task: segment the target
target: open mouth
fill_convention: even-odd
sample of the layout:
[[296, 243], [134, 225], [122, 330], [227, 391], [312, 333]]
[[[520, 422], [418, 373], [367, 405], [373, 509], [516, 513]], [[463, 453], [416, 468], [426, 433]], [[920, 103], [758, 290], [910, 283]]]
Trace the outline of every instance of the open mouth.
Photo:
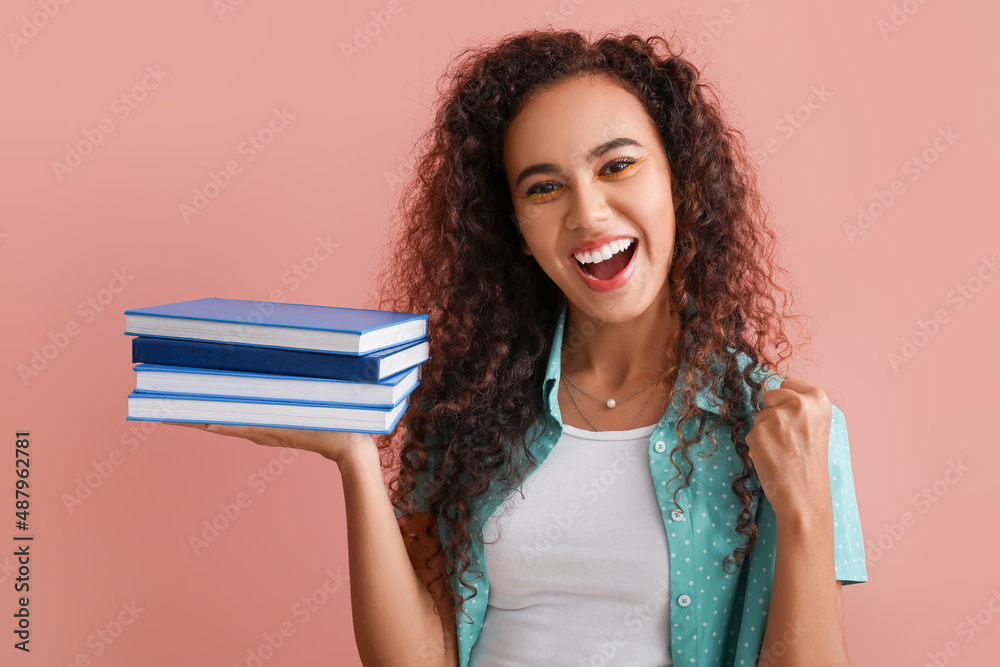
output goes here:
[[592, 262], [584, 263], [573, 257], [586, 277], [598, 281], [608, 281], [618, 276], [629, 266], [634, 256], [638, 240], [633, 237], [628, 247], [615, 253], [610, 257], [599, 262]]

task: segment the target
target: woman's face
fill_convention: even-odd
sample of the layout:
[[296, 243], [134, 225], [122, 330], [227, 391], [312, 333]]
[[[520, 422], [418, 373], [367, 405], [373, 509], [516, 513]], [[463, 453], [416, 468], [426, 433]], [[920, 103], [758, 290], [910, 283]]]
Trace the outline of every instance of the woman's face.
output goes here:
[[[524, 238], [523, 251], [532, 256], [575, 306], [602, 321], [625, 322], [646, 311], [655, 302], [666, 307], [667, 277], [673, 252], [674, 220], [670, 168], [656, 127], [640, 102], [632, 94], [605, 77], [590, 75], [559, 83], [530, 97], [508, 128], [503, 144], [503, 159], [515, 211]], [[581, 249], [590, 252], [590, 256], [577, 254]], [[595, 256], [604, 260], [594, 264]]]

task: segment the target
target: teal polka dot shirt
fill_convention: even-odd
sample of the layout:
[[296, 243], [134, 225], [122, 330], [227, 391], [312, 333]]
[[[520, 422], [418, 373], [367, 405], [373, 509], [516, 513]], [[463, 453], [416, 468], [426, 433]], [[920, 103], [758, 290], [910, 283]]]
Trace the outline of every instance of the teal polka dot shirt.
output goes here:
[[[731, 448], [730, 427], [724, 424], [715, 433], [719, 449], [708, 458], [714, 446], [708, 436], [690, 446], [694, 469], [690, 485], [678, 492], [675, 506], [672, 493], [681, 486], [689, 468], [679, 450], [674, 458], [682, 473], [672, 481], [678, 470], [670, 460], [670, 451], [681, 442], [674, 430], [680, 401], [670, 405], [649, 438], [648, 455], [650, 483], [654, 485], [668, 539], [670, 566], [670, 621], [669, 640], [673, 665], [724, 666], [755, 665], [762, 645], [773, 583], [777, 521], [774, 510], [765, 497], [752, 505], [759, 530], [758, 544], [732, 576], [722, 571], [722, 561], [744, 539], [734, 530], [743, 504], [731, 491], [732, 480], [742, 473], [742, 461]], [[861, 524], [855, 494], [845, 418], [840, 409], [834, 405], [829, 442], [829, 469], [834, 515], [836, 578], [846, 585], [868, 581]], [[472, 506], [470, 569], [484, 572], [482, 576], [467, 572], [476, 594], [464, 604], [465, 613], [457, 615], [457, 635], [460, 667], [468, 667], [472, 648], [480, 634], [490, 592], [482, 528], [504, 500], [496, 484]], [[563, 424], [558, 401], [563, 333], [568, 303], [563, 300], [542, 390], [546, 408], [545, 425], [529, 434], [532, 452], [540, 464], [559, 441]], [[706, 386], [695, 398], [708, 419], [721, 414], [721, 402]], [[778, 387], [784, 378], [776, 375], [767, 380], [767, 389]], [[696, 433], [690, 424], [682, 433], [690, 439]], [[687, 364], [683, 361], [677, 381], [683, 380]], [[441, 535], [447, 535], [444, 520], [438, 521]], [[425, 488], [426, 479], [417, 479], [417, 490]], [[453, 577], [452, 588], [458, 592], [458, 577]], [[426, 501], [417, 509], [429, 510]], [[747, 414], [754, 414], [747, 400]]]

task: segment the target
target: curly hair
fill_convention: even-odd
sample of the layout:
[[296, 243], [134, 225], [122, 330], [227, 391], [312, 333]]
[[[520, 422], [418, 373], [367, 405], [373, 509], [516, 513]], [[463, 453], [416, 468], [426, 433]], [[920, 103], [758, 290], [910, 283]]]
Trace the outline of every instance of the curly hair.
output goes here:
[[[463, 49], [447, 72], [431, 125], [417, 140], [412, 178], [402, 188], [378, 282], [378, 309], [428, 314], [431, 357], [423, 366], [421, 383], [410, 396], [410, 406], [391, 435], [376, 437], [384, 465], [397, 474], [389, 482], [389, 494], [402, 530], [420, 503], [426, 501], [436, 521], [444, 520], [448, 534], [433, 558], [446, 554], [446, 579], [458, 578], [465, 589], [472, 536], [467, 534], [475, 500], [497, 482], [509, 493], [536, 464], [525, 436], [545, 413], [541, 388], [563, 293], [532, 258], [522, 253], [502, 158], [504, 133], [530, 94], [568, 78], [594, 73], [609, 76], [639, 100], [659, 130], [671, 169], [676, 238], [669, 273], [670, 314], [694, 312], [679, 321], [688, 366], [677, 424], [682, 443], [671, 451], [670, 460], [679, 450], [690, 467], [689, 446], [707, 434], [718, 449], [714, 434], [723, 420], [731, 425], [732, 446], [744, 464], [744, 472], [732, 482], [732, 491], [744, 503], [735, 530], [747, 538], [721, 565], [735, 572], [757, 543], [758, 531], [751, 508], [755, 494], [761, 493], [744, 438], [751, 425], [745, 405], [761, 406], [762, 386], [754, 372], [759, 367], [774, 370], [793, 354], [784, 324], [792, 298], [774, 279], [774, 273], [788, 274], [773, 259], [778, 242], [766, 223], [767, 212], [744, 136], [725, 120], [718, 94], [664, 37], [609, 33], [591, 41], [573, 30], [531, 30], [504, 37], [489, 47]], [[705, 431], [706, 414], [695, 405], [695, 394], [712, 379], [711, 391], [723, 402], [723, 414]], [[462, 608], [467, 597], [444, 585], [448, 608]], [[416, 478], [434, 459], [431, 483], [417, 490]], [[685, 439], [679, 428], [697, 420], [695, 440]], [[692, 472], [689, 467], [683, 486], [689, 486]], [[737, 363], [743, 353], [750, 363]]]

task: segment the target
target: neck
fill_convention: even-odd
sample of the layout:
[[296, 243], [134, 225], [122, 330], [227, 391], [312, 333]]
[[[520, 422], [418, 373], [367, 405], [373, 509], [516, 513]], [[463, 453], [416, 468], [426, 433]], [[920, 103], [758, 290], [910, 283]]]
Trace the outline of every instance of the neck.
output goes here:
[[562, 353], [562, 370], [569, 377], [592, 393], [598, 392], [610, 396], [636, 390], [657, 377], [664, 376], [673, 368], [676, 355], [668, 353], [668, 346], [679, 325], [679, 317], [669, 318], [667, 303], [655, 303], [637, 317], [624, 321], [608, 321], [589, 315], [570, 302], [563, 336]]

